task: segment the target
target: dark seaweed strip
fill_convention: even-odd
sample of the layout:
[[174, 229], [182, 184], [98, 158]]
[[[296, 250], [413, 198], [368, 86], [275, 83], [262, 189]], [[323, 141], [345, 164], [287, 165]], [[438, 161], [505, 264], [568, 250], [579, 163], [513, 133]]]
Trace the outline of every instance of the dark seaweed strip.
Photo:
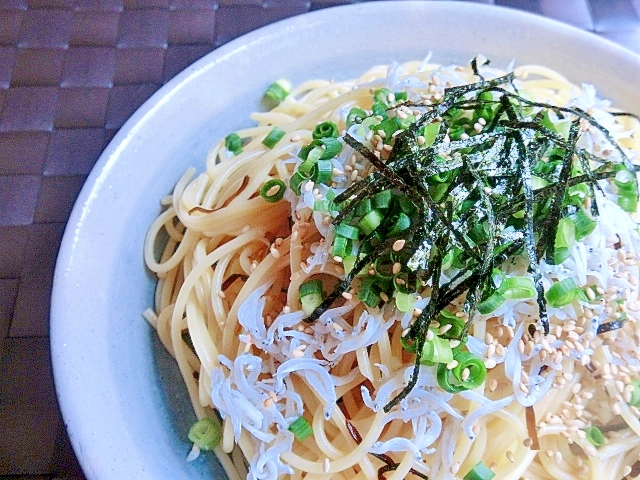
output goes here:
[[484, 203], [487, 219], [489, 223], [489, 239], [484, 248], [484, 258], [479, 273], [478, 271], [479, 279], [474, 288], [470, 289], [465, 302], [465, 309], [468, 315], [468, 319], [464, 329], [465, 336], [473, 322], [473, 318], [477, 307], [479, 296], [485, 285], [492, 270], [497, 227], [493, 208], [490, 200], [484, 190], [480, 179], [477, 178], [481, 200]]
[[[387, 412], [405, 398], [417, 383], [422, 352], [431, 320], [444, 308], [466, 292], [465, 309], [470, 312], [470, 324], [480, 294], [490, 278], [491, 268], [524, 249], [528, 258], [537, 293], [540, 321], [548, 334], [548, 322], [538, 259], [545, 253], [551, 257], [556, 232], [566, 188], [585, 182], [591, 195], [593, 212], [598, 215], [594, 195], [598, 180], [615, 176], [611, 163], [576, 146], [581, 119], [591, 124], [617, 149], [626, 165], [630, 162], [606, 130], [585, 112], [578, 108], [558, 107], [540, 102], [532, 102], [501, 87], [515, 79], [512, 73], [496, 79], [479, 81], [473, 84], [447, 88], [441, 103], [427, 105], [411, 102], [404, 104], [427, 108], [414, 124], [395, 137], [389, 158], [385, 163], [375, 153], [352, 137], [346, 136], [345, 141], [378, 169], [337, 196], [336, 203], [345, 202], [340, 215], [343, 220], [360, 201], [383, 188], [396, 188], [405, 194], [418, 210], [418, 220], [412, 224], [413, 234], [408, 236], [405, 250], [414, 253], [409, 261], [416, 277], [432, 284], [431, 300], [409, 330], [409, 335], [417, 347], [415, 364], [408, 385], [384, 407]], [[446, 134], [456, 123], [450, 123], [447, 111], [452, 108], [468, 111], [484, 107], [493, 104], [492, 118], [481, 132], [466, 139], [450, 141]], [[536, 107], [555, 112], [561, 118], [571, 114], [573, 119], [568, 140], [541, 124], [542, 112], [531, 121], [524, 118], [524, 106]], [[444, 255], [454, 246], [462, 251], [460, 271], [449, 282], [439, 285]], [[379, 246], [359, 263], [316, 313], [316, 318], [346, 289], [356, 274], [372, 257], [384, 252], [390, 245]], [[435, 120], [441, 122], [439, 135], [431, 146], [421, 149], [416, 142], [421, 128]], [[549, 159], [549, 169], [538, 162], [545, 162], [544, 155], [549, 149], [563, 149], [562, 163]], [[578, 157], [585, 174], [570, 178], [573, 155]], [[551, 184], [546, 187], [533, 191], [534, 167], [537, 175]], [[452, 178], [444, 183], [434, 183], [432, 176], [455, 171]], [[497, 92], [500, 100], [482, 100], [479, 94], [485, 91]], [[486, 231], [478, 237], [472, 231], [475, 225], [485, 225]], [[379, 476], [396, 468], [390, 459], [386, 467], [380, 469]], [[513, 221], [512, 214], [524, 210], [524, 221]], [[440, 154], [453, 153], [453, 159], [442, 160]], [[516, 226], [513, 232], [502, 232], [506, 225]], [[541, 237], [536, 245], [534, 231], [541, 232]], [[592, 170], [589, 161], [603, 165]], [[541, 209], [539, 217], [534, 219], [534, 213]], [[429, 236], [438, 238], [434, 245]], [[474, 99], [467, 95], [475, 92]], [[437, 190], [437, 197], [430, 194]]]
[[[464, 250], [471, 255], [477, 256], [462, 234], [449, 222], [439, 206], [436, 204], [428, 193], [428, 189], [423, 185], [424, 189], [421, 195], [417, 192], [400, 177], [370, 150], [356, 139], [347, 133], [344, 137], [345, 142], [368, 160], [397, 187], [411, 199], [415, 204], [420, 204], [422, 200], [427, 206], [438, 218], [449, 231], [456, 239]], [[418, 183], [423, 184], [423, 180]]]
[[416, 351], [416, 356], [412, 373], [409, 381], [400, 393], [386, 404], [383, 410], [387, 413], [411, 392], [417, 383], [422, 356], [422, 352], [428, 331], [430, 320], [436, 316], [439, 311], [436, 310], [440, 293], [440, 289], [439, 280], [441, 275], [442, 267], [443, 253], [446, 247], [447, 237], [443, 235], [437, 241], [435, 245], [437, 249], [436, 257], [431, 261], [434, 265], [432, 276], [432, 282], [431, 299], [426, 308], [418, 317], [410, 329], [408, 336], [414, 339], [418, 347]]
[[[616, 172], [610, 171], [601, 171], [596, 173], [592, 172], [592, 175], [582, 175], [570, 178], [567, 182], [567, 187], [571, 187], [583, 183], [588, 183], [592, 179], [596, 181], [598, 180], [609, 179], [615, 177]], [[510, 209], [503, 211], [504, 215], [510, 215], [523, 209], [524, 205], [524, 198], [517, 197], [510, 202]], [[554, 186], [553, 184], [541, 188], [535, 191], [536, 196], [539, 198], [544, 198], [549, 197], [553, 192]]]
[[[333, 199], [334, 204], [342, 204], [342, 208], [334, 218], [332, 222], [335, 225], [341, 223], [350, 213], [354, 211], [357, 206], [358, 201], [350, 201], [350, 199], [358, 200], [359, 197], [373, 195], [392, 186], [379, 172], [374, 172], [360, 182], [355, 183], [346, 190]], [[347, 192], [350, 188], [358, 186], [351, 191]], [[347, 193], [349, 195], [343, 195]]]
[[459, 97], [463, 95], [474, 91], [487, 89], [510, 83], [514, 80], [515, 76], [513, 71], [502, 76], [489, 80], [483, 80], [472, 84], [450, 87], [445, 89], [445, 96], [450, 95], [454, 97]]
[[571, 174], [572, 162], [579, 131], [579, 121], [573, 121], [570, 127], [569, 136], [569, 147], [565, 151], [562, 167], [558, 181], [554, 185], [555, 187], [552, 195], [553, 199], [549, 213], [546, 220], [548, 231], [546, 238], [542, 239], [541, 244], [545, 244], [546, 248], [546, 256], [548, 263], [554, 263], [555, 241], [558, 224], [561, 214], [561, 210], [567, 188], [567, 182]]
[[576, 156], [578, 157], [581, 166], [585, 173], [588, 177], [589, 181], [584, 183], [588, 185], [591, 195], [593, 201], [594, 199], [594, 188], [597, 188], [604, 196], [604, 192], [593, 175], [593, 172], [588, 163], [590, 158], [581, 152], [576, 149]]
[[379, 170], [381, 174], [386, 176], [391, 183], [405, 193], [413, 200], [419, 197], [418, 193], [391, 169], [370, 150], [356, 139], [347, 133], [344, 137], [345, 142], [359, 153]]
[[[560, 107], [551, 105], [544, 102], [534, 102], [508, 92], [504, 94], [518, 99], [517, 100], [528, 105], [541, 107], [560, 112], [569, 113], [587, 121], [592, 126], [601, 132], [605, 137], [612, 147], [616, 149], [620, 155], [625, 166], [630, 172], [636, 171], [636, 167], [631, 162], [620, 146], [611, 135], [609, 131], [596, 121], [593, 117], [583, 110], [577, 107]], [[638, 181], [636, 176], [633, 176], [633, 181], [637, 189], [638, 186]]]
[[543, 326], [545, 335], [549, 334], [549, 321], [546, 312], [546, 306], [544, 298], [544, 288], [542, 282], [542, 278], [539, 267], [535, 243], [534, 234], [533, 204], [534, 200], [531, 176], [531, 164], [530, 153], [526, 151], [524, 140], [520, 132], [516, 132], [515, 135], [517, 147], [520, 153], [520, 158], [522, 162], [522, 178], [523, 182], [525, 199], [524, 207], [524, 218], [526, 227], [525, 234], [525, 245], [530, 264], [534, 283], [537, 293], [537, 301], [539, 309], [540, 320]]
[[621, 320], [620, 319], [612, 321], [606, 323], [600, 324], [597, 329], [597, 334], [600, 334], [616, 330], [622, 328], [624, 324], [625, 320]]

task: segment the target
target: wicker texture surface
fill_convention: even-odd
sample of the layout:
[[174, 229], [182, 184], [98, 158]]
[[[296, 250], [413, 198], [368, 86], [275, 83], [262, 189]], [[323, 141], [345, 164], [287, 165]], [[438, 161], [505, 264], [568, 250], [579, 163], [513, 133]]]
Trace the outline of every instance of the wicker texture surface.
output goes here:
[[[79, 190], [104, 147], [132, 113], [161, 86], [188, 65], [219, 46], [251, 30], [274, 21], [313, 10], [355, 2], [341, 0], [0, 0], [0, 478], [84, 478], [69, 443], [57, 406], [52, 377], [48, 334], [50, 295], [54, 265], [64, 226]], [[517, 8], [560, 20], [608, 38], [640, 54], [640, 0], [477, 0], [486, 3]]]

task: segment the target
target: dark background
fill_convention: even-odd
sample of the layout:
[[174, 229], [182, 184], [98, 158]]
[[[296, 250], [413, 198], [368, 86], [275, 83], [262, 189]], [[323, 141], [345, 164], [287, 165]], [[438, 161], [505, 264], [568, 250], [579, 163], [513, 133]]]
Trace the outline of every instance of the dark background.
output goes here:
[[[84, 478], [70, 447], [57, 405], [52, 377], [48, 334], [50, 293], [55, 260], [64, 225], [84, 180], [107, 143], [136, 108], [173, 76], [206, 53], [248, 31], [280, 19], [331, 6], [357, 2], [345, 0], [0, 0], [0, 478], [59, 479]], [[640, 0], [477, 0], [482, 3], [512, 7], [554, 18], [601, 35], [640, 54]]]

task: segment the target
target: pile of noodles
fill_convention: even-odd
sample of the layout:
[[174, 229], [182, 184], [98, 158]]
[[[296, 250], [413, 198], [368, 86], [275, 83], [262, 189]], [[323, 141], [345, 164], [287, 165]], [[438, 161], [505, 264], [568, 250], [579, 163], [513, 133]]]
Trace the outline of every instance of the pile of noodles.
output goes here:
[[[268, 203], [258, 193], [270, 177], [288, 181], [299, 161], [298, 150], [312, 141], [311, 132], [318, 123], [329, 120], [346, 130], [345, 117], [351, 107], [371, 108], [371, 92], [383, 86], [424, 102], [437, 102], [447, 87], [478, 81], [470, 67], [445, 66], [419, 61], [373, 68], [353, 81], [313, 80], [296, 87], [280, 105], [268, 112], [252, 114], [257, 126], [236, 132], [245, 140], [242, 153], [233, 155], [221, 140], [210, 151], [203, 174], [189, 168], [163, 203], [164, 210], [150, 228], [145, 246], [145, 264], [159, 277], [154, 308], [144, 313], [181, 369], [197, 418], [208, 417], [221, 422], [223, 439], [216, 451], [230, 479], [327, 478], [351, 480], [378, 477], [380, 468], [391, 461], [384, 478], [401, 479], [417, 474], [433, 479], [461, 478], [481, 460], [500, 478], [557, 479], [635, 478], [640, 472], [640, 411], [629, 403], [640, 368], [638, 278], [640, 238], [636, 217], [616, 206], [616, 193], [605, 181], [596, 196], [600, 213], [595, 230], [571, 248], [569, 259], [556, 266], [540, 262], [544, 288], [561, 279], [573, 278], [579, 287], [590, 286], [599, 296], [597, 303], [577, 300], [561, 308], [549, 308], [550, 335], [528, 327], [539, 319], [535, 299], [508, 300], [492, 313], [475, 317], [466, 347], [485, 362], [489, 372], [482, 387], [454, 394], [441, 390], [432, 367], [422, 366], [416, 388], [387, 414], [382, 408], [406, 386], [414, 365], [414, 356], [402, 348], [401, 336], [411, 323], [414, 314], [398, 312], [392, 301], [379, 308], [368, 308], [353, 295], [328, 310], [315, 323], [305, 323], [297, 293], [300, 285], [310, 278], [322, 278], [327, 291], [344, 275], [343, 266], [329, 253], [334, 233], [326, 214], [313, 210], [314, 202], [326, 195], [328, 187], [307, 182], [298, 196], [288, 189], [282, 202]], [[555, 72], [538, 65], [515, 68], [517, 90], [531, 98], [556, 105], [581, 107], [605, 127], [631, 161], [640, 163], [640, 123], [636, 118], [611, 115], [611, 103], [599, 98], [591, 85], [575, 86]], [[339, 191], [362, 178], [373, 168], [346, 145], [334, 162], [333, 188]], [[615, 160], [619, 153], [597, 129], [584, 130], [579, 146]], [[313, 436], [300, 442], [287, 427], [301, 415], [312, 425]], [[526, 255], [501, 267], [506, 276], [526, 276], [528, 263]], [[584, 431], [594, 424], [604, 432], [607, 442], [597, 448], [589, 442]], [[275, 124], [287, 132], [272, 150], [261, 142]], [[619, 329], [597, 335], [598, 326], [624, 316], [626, 320]], [[348, 131], [371, 149], [375, 148], [355, 125]], [[415, 304], [418, 310], [429, 303], [428, 288]], [[460, 298], [449, 309], [465, 320]], [[490, 79], [503, 73], [484, 66], [483, 75]], [[527, 409], [532, 406], [535, 417], [527, 419]], [[443, 281], [453, 274], [444, 270]]]

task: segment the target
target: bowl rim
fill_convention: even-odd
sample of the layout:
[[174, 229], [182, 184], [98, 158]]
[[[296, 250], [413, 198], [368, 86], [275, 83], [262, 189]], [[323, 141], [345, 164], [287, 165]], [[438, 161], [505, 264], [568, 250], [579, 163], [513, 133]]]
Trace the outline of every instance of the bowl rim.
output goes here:
[[[134, 141], [141, 123], [169, 101], [197, 77], [249, 49], [278, 40], [285, 32], [289, 34], [314, 28], [331, 21], [338, 15], [357, 15], [367, 11], [388, 12], [392, 9], [402, 8], [445, 15], [455, 14], [463, 3], [467, 13], [499, 17], [506, 21], [528, 23], [533, 28], [551, 32], [561, 38], [573, 38], [577, 43], [608, 51], [617, 58], [640, 69], [640, 56], [616, 43], [570, 25], [532, 13], [506, 7], [470, 2], [448, 1], [431, 2], [413, 1], [382, 1], [335, 6], [290, 17], [253, 30], [213, 50], [168, 81], [135, 111], [105, 148], [82, 188], [67, 223], [57, 258], [51, 295], [50, 332], [51, 353], [55, 387], [64, 423], [79, 461], [88, 478], [117, 478], [117, 472], [98, 472], [93, 469], [92, 463], [102, 448], [94, 429], [94, 418], [78, 413], [77, 406], [84, 401], [79, 398], [82, 387], [78, 371], [69, 371], [69, 365], [79, 353], [67, 347], [67, 342], [73, 331], [69, 321], [69, 306], [73, 307], [77, 277], [74, 269], [80, 268], [73, 262], [78, 248], [85, 249], [86, 243], [80, 246], [78, 236], [87, 217], [91, 215], [93, 202], [100, 201], [99, 195], [112, 169], [118, 168], [119, 153]], [[144, 464], [130, 465], [129, 474], [145, 477]]]

